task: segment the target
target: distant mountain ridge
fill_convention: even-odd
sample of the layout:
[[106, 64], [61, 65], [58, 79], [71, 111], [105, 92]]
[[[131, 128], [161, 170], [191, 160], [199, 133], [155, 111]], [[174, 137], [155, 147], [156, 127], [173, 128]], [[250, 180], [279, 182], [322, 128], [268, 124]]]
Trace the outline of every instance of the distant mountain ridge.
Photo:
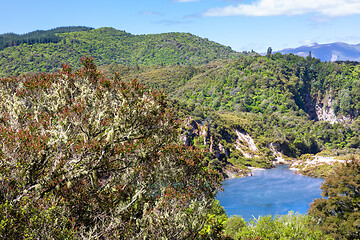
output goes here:
[[311, 56], [319, 59], [324, 62], [347, 61], [360, 61], [360, 44], [349, 44], [342, 42], [334, 42], [336, 43], [322, 44], [314, 43], [309, 45], [303, 46], [296, 48], [289, 48], [278, 51], [276, 51], [282, 54], [287, 54], [292, 53], [304, 57], [308, 56], [311, 51]]

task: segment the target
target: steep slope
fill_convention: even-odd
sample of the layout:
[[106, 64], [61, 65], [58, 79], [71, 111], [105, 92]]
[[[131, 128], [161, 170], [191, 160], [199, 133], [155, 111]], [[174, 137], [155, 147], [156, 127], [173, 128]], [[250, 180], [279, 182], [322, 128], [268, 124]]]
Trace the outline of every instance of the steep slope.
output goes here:
[[339, 61], [360, 61], [360, 44], [354, 45], [349, 44], [341, 42], [335, 42], [337, 43], [323, 44], [318, 44], [316, 43], [304, 46], [301, 46], [297, 48], [290, 48], [277, 51], [283, 54], [287, 54], [291, 53], [297, 55], [307, 57], [311, 51], [311, 56], [319, 59], [322, 61], [332, 61], [330, 62]]
[[282, 161], [288, 157], [295, 158], [308, 153], [314, 154], [324, 149], [343, 150], [360, 147], [360, 122], [358, 118], [360, 111], [360, 65], [356, 63], [336, 62], [323, 62], [310, 56], [305, 58], [291, 54], [283, 55], [279, 53], [267, 56], [261, 56], [255, 53], [239, 54], [226, 47], [190, 34], [182, 33], [172, 33], [148, 35], [135, 35], [109, 28], [103, 28], [86, 31], [57, 34], [62, 40], [54, 43], [14, 46], [6, 48], [0, 52], [1, 74], [15, 75], [29, 71], [54, 71], [63, 63], [69, 63], [72, 68], [77, 68], [80, 56], [91, 55], [107, 76], [128, 80], [136, 78], [147, 86], [153, 89], [164, 90], [172, 100], [179, 102], [174, 108], [180, 119], [184, 121], [181, 133], [181, 138], [185, 144], [208, 150], [208, 156], [204, 159], [210, 168], [246, 173], [248, 166], [269, 167], [274, 160]]
[[248, 167], [255, 167], [268, 168], [272, 167], [272, 161], [275, 158], [265, 152], [267, 148], [259, 149], [253, 139], [239, 123], [246, 120], [238, 117], [226, 115], [218, 113], [210, 109], [200, 108], [193, 105], [175, 100], [171, 100], [170, 102], [179, 118], [183, 120], [181, 131], [180, 139], [184, 144], [206, 150], [203, 162], [211, 169], [217, 170], [222, 173], [225, 177], [233, 177], [247, 175], [250, 171]]
[[360, 65], [331, 63], [323, 63], [314, 58], [303, 58], [298, 56], [275, 54], [270, 58], [259, 56], [243, 56], [233, 60], [215, 61], [205, 65], [197, 66], [177, 66], [161, 67], [157, 66], [138, 69], [113, 64], [104, 68], [105, 72], [110, 75], [117, 72], [121, 78], [137, 78], [152, 88], [165, 89], [171, 97], [183, 99], [204, 106], [217, 110], [239, 112], [265, 113], [270, 114], [277, 111], [284, 113], [294, 111], [306, 113], [310, 120], [321, 120], [333, 122], [341, 122], [344, 117], [348, 116], [353, 118], [359, 115], [360, 107], [358, 103], [360, 99], [360, 88], [359, 83]]
[[207, 63], [216, 59], [223, 59], [234, 58], [240, 54], [224, 46], [206, 39], [201, 38], [188, 33], [170, 33], [147, 35], [135, 35], [111, 28], [100, 28], [95, 30], [65, 33], [60, 33], [55, 35], [62, 40], [56, 42], [28, 44], [24, 43], [19, 46], [8, 47], [0, 51], [0, 76], [20, 74], [26, 72], [32, 72], [36, 71], [47, 72], [53, 71], [61, 67], [61, 64], [68, 63], [74, 68], [80, 67], [80, 58], [85, 55], [94, 56], [97, 65], [109, 64], [112, 63], [130, 65], [163, 65], [186, 64], [198, 64]]

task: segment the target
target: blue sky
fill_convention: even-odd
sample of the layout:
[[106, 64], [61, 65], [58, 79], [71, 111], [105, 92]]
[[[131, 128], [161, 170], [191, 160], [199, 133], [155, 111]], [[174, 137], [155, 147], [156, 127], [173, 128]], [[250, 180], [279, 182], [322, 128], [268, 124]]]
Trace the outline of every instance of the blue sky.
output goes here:
[[87, 0], [63, 0], [59, 1], [51, 0], [0, 0], [0, 33], [12, 32], [21, 34], [37, 30], [46, 30], [62, 26], [113, 27], [134, 34], [143, 34], [173, 32], [188, 32], [231, 47], [238, 51], [250, 51], [265, 52], [268, 47], [277, 50], [313, 43], [327, 43], [340, 41], [355, 44], [360, 43], [360, 32], [358, 26], [360, 22], [360, 0], [154, 0], [103, 0], [99, 1]]

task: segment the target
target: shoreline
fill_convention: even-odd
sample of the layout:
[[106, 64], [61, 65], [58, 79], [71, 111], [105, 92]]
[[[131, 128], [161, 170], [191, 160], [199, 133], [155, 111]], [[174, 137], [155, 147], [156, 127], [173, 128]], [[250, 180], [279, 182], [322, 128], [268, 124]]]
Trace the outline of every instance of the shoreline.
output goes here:
[[[348, 160], [341, 159], [337, 159], [332, 156], [326, 156], [308, 155], [305, 159], [301, 159], [285, 160], [284, 158], [273, 160], [273, 169], [280, 165], [288, 165], [288, 169], [296, 174], [299, 174], [305, 176], [317, 178], [325, 178], [333, 172], [333, 167], [339, 164], [345, 164]], [[223, 180], [237, 178], [248, 177], [252, 176], [258, 171], [263, 171], [267, 169], [265, 168], [251, 167], [247, 167], [247, 171], [242, 169], [234, 169], [236, 168], [229, 169], [225, 169], [224, 172], [227, 177]]]
[[322, 156], [312, 155], [305, 159], [295, 160], [289, 165], [289, 169], [295, 172], [295, 174], [300, 174], [306, 176], [318, 178], [325, 178], [331, 174], [332, 174], [334, 166], [346, 163], [347, 160], [337, 159], [335, 157], [329, 156]]

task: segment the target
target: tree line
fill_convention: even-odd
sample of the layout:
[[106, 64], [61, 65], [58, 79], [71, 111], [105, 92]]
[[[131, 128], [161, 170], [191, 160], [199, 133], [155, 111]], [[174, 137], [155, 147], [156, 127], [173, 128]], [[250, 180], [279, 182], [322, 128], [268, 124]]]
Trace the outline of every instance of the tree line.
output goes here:
[[22, 44], [27, 44], [29, 45], [43, 43], [58, 43], [63, 39], [59, 36], [55, 34], [60, 33], [72, 32], [83, 31], [88, 31], [94, 28], [86, 27], [61, 27], [48, 30], [39, 30], [23, 34], [8, 33], [0, 35], [0, 50], [5, 48], [14, 46], [18, 46]]

